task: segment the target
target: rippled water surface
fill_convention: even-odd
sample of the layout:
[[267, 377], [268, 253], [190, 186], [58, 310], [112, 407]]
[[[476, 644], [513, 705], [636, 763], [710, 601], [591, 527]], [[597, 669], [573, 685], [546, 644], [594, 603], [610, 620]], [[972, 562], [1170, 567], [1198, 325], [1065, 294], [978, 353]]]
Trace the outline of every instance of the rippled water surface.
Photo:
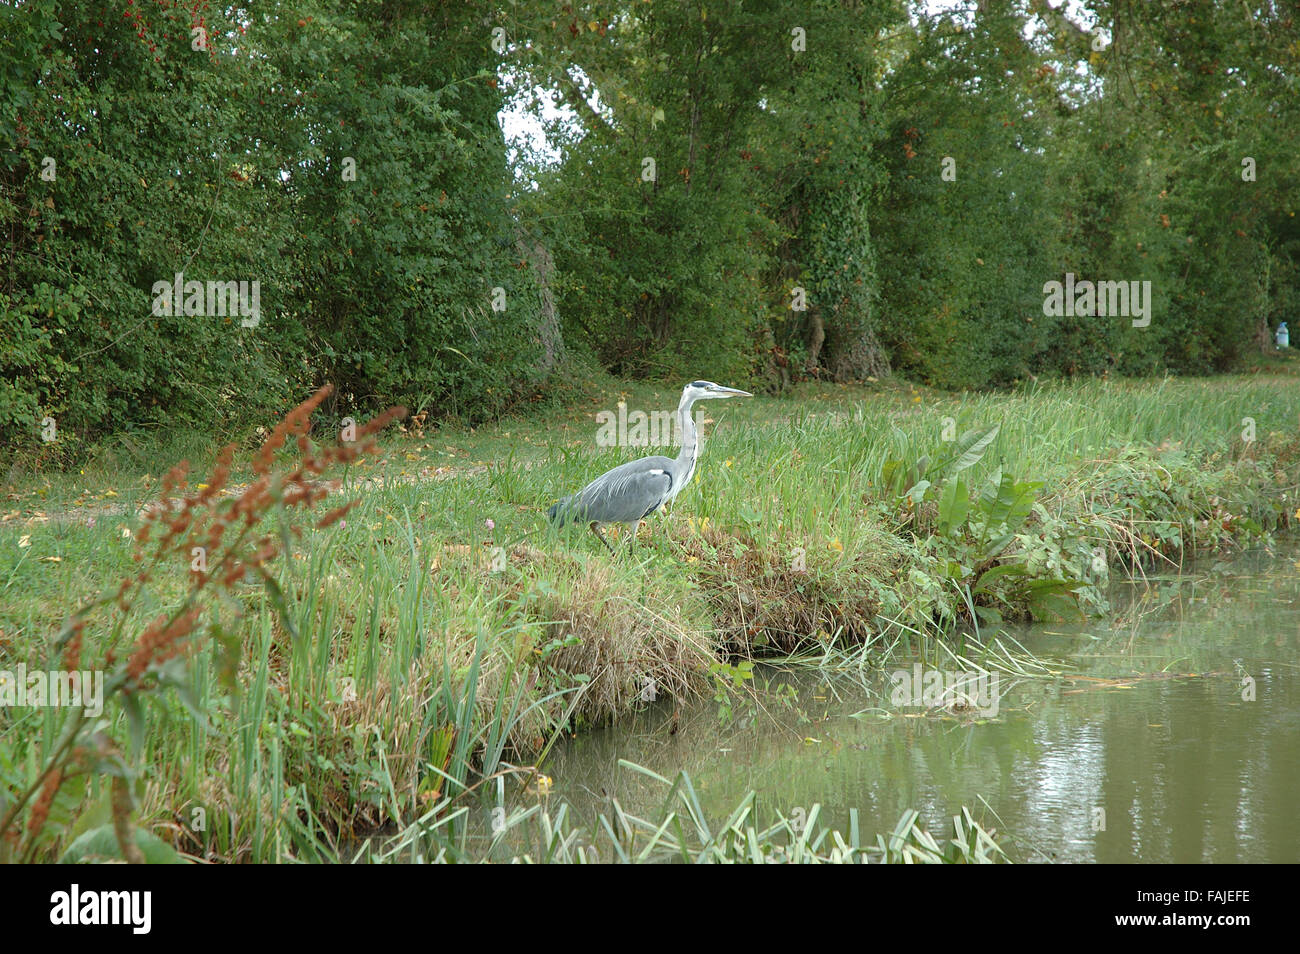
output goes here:
[[998, 678], [997, 714], [893, 704], [890, 672], [858, 678], [764, 672], [774, 685], [791, 684], [798, 698], [788, 705], [765, 698], [762, 709], [737, 705], [737, 718], [724, 725], [710, 699], [688, 706], [654, 705], [635, 719], [573, 739], [554, 751], [545, 769], [562, 796], [586, 819], [607, 808], [611, 796], [633, 813], [655, 816], [664, 788], [617, 764], [624, 758], [669, 777], [688, 771], [709, 814], [720, 819], [751, 789], [760, 793], [760, 805], [790, 813], [820, 804], [826, 822], [845, 829], [854, 807], [863, 833], [891, 830], [905, 808], [917, 808], [935, 836], [949, 832], [950, 818], [963, 804], [998, 835], [1013, 860], [1088, 862], [1300, 862], [1300, 562], [1300, 548], [1291, 545], [1278, 551], [1196, 564], [1183, 574], [1117, 589], [1118, 620], [1030, 627], [1012, 634], [1061, 676], [1049, 679]]

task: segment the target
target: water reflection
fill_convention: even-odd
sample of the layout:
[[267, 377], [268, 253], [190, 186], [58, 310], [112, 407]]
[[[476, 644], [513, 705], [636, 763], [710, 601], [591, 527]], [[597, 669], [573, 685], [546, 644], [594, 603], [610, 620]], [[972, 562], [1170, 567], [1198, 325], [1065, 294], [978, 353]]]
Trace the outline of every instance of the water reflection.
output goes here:
[[670, 777], [687, 770], [711, 816], [722, 818], [751, 788], [760, 793], [760, 805], [789, 812], [821, 803], [826, 823], [847, 828], [849, 808], [857, 808], [863, 832], [888, 831], [908, 806], [920, 811], [937, 837], [963, 805], [1002, 835], [1009, 855], [1020, 861], [1123, 862], [1300, 862], [1300, 826], [1293, 789], [1300, 780], [1300, 550], [1292, 546], [1281, 553], [1251, 555], [1227, 564], [1206, 560], [1178, 579], [1151, 580], [1117, 595], [1122, 611], [1114, 625], [1037, 626], [1013, 633], [1024, 646], [1065, 674], [1048, 681], [1002, 678], [998, 716], [984, 719], [971, 710], [893, 709], [888, 674], [827, 680], [813, 674], [771, 674], [774, 684], [791, 683], [798, 699], [789, 707], [770, 700], [724, 727], [711, 701], [680, 707], [658, 705], [614, 728], [583, 735], [556, 749], [546, 767], [560, 796], [589, 821], [615, 798], [633, 814], [655, 815], [665, 793], [657, 784], [617, 765], [623, 758]]

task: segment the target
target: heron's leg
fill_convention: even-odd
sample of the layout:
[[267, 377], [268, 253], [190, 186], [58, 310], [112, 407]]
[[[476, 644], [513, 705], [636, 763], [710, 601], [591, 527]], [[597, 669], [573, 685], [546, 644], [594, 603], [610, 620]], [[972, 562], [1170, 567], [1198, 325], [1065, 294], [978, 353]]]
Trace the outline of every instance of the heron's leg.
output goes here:
[[590, 529], [612, 555], [616, 555], [615, 552], [606, 539], [600, 532], [598, 522], [594, 521], [590, 524]]

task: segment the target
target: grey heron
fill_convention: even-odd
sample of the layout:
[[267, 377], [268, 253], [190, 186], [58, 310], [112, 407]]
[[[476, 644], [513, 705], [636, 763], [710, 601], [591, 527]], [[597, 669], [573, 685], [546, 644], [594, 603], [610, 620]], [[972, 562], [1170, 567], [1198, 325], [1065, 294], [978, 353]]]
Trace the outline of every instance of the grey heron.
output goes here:
[[662, 456], [652, 456], [625, 463], [602, 474], [577, 493], [566, 497], [548, 509], [548, 516], [558, 529], [569, 522], [584, 521], [612, 554], [613, 549], [600, 531], [600, 523], [621, 523], [629, 525], [633, 533], [640, 520], [652, 514], [677, 496], [693, 476], [699, 452], [699, 438], [691, 410], [695, 402], [701, 400], [753, 396], [751, 393], [698, 379], [684, 387], [678, 409], [682, 438], [681, 451], [675, 459]]

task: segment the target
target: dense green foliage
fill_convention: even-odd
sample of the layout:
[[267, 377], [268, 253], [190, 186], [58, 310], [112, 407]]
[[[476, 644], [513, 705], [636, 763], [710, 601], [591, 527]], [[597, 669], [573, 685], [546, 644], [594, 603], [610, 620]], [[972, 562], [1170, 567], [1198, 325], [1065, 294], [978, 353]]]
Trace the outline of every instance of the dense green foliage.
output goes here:
[[1055, 328], [1042, 312], [1042, 283], [1062, 276], [1055, 227], [1060, 215], [1059, 194], [1047, 185], [1053, 167], [1051, 131], [1042, 99], [1051, 92], [1031, 80], [1035, 57], [1018, 35], [1018, 20], [1009, 16], [967, 31], [951, 21], [931, 24], [917, 37], [916, 48], [900, 51], [891, 84], [890, 133], [878, 158], [888, 173], [888, 192], [879, 214], [882, 295], [891, 316], [883, 331], [896, 370], [953, 388], [1008, 383], [1034, 369]]
[[[365, 406], [400, 401], [478, 416], [528, 386], [536, 345], [528, 339], [539, 307], [537, 283], [524, 268], [506, 211], [508, 176], [496, 114], [501, 97], [487, 68], [491, 51], [472, 7], [448, 3], [431, 16], [422, 5], [378, 2], [225, 10], [166, 2], [130, 5], [107, 21], [101, 4], [32, 3], [4, 9], [6, 94], [0, 114], [11, 149], [0, 153], [6, 269], [0, 299], [4, 336], [0, 364], [0, 441], [36, 443], [42, 418], [52, 417], [64, 438], [168, 422], [216, 432], [263, 420], [322, 378], [337, 383], [338, 417]], [[258, 315], [154, 313], [153, 285], [179, 272], [189, 281], [259, 282]], [[493, 289], [500, 287], [504, 310], [492, 311]]]
[[[1298, 293], [1295, 209], [1300, 163], [1288, 145], [1297, 130], [1296, 72], [1300, 62], [1293, 13], [1206, 0], [1170, 8], [1097, 2], [1074, 5], [1067, 15], [1038, 0], [928, 14], [903, 3], [827, 1], [792, 9], [741, 2], [648, 9], [634, 3], [612, 21], [591, 7], [569, 5], [543, 29], [522, 22], [517, 62], [536, 87], [559, 90], [572, 115], [555, 136], [562, 150], [535, 169], [534, 224], [554, 236], [567, 337], [619, 373], [702, 365], [732, 374], [738, 361], [776, 388], [807, 375], [859, 379], [888, 367], [947, 388], [1003, 385], [1042, 375], [1216, 371], [1238, 366], [1247, 353], [1264, 349]], [[1147, 314], [1045, 314], [1045, 285], [1070, 274], [1080, 281], [1151, 283]], [[635, 181], [641, 155], [658, 157], [661, 173], [652, 190]], [[807, 311], [791, 308], [795, 288], [806, 291]], [[704, 197], [690, 187], [704, 176], [711, 185]], [[647, 212], [624, 200], [642, 195]]]
[[[100, 3], [0, 3], [0, 220], [5, 232], [0, 298], [0, 443], [48, 453], [108, 434], [166, 423], [225, 433], [262, 421], [325, 380], [336, 384], [335, 418], [400, 400], [435, 416], [478, 420], [539, 389], [565, 350], [621, 375], [718, 378], [778, 389], [805, 377], [860, 379], [892, 370], [943, 387], [1003, 386], [1043, 375], [1221, 371], [1270, 346], [1271, 331], [1300, 301], [1295, 14], [1281, 7], [1202, 0], [1167, 7], [1087, 0], [1061, 12], [1038, 0], [930, 12], [901, 0], [721, 0], [715, 4], [414, 2], [382, 0], [218, 7], [203, 0]], [[1087, 281], [1151, 282], [1150, 324], [1136, 326], [1125, 316], [1045, 315], [1045, 284], [1070, 274]], [[259, 282], [259, 321], [217, 314], [153, 314], [154, 282]], [[545, 125], [546, 142], [522, 143], [514, 127], [528, 113]], [[41, 444], [45, 419], [57, 422], [59, 442]]]

